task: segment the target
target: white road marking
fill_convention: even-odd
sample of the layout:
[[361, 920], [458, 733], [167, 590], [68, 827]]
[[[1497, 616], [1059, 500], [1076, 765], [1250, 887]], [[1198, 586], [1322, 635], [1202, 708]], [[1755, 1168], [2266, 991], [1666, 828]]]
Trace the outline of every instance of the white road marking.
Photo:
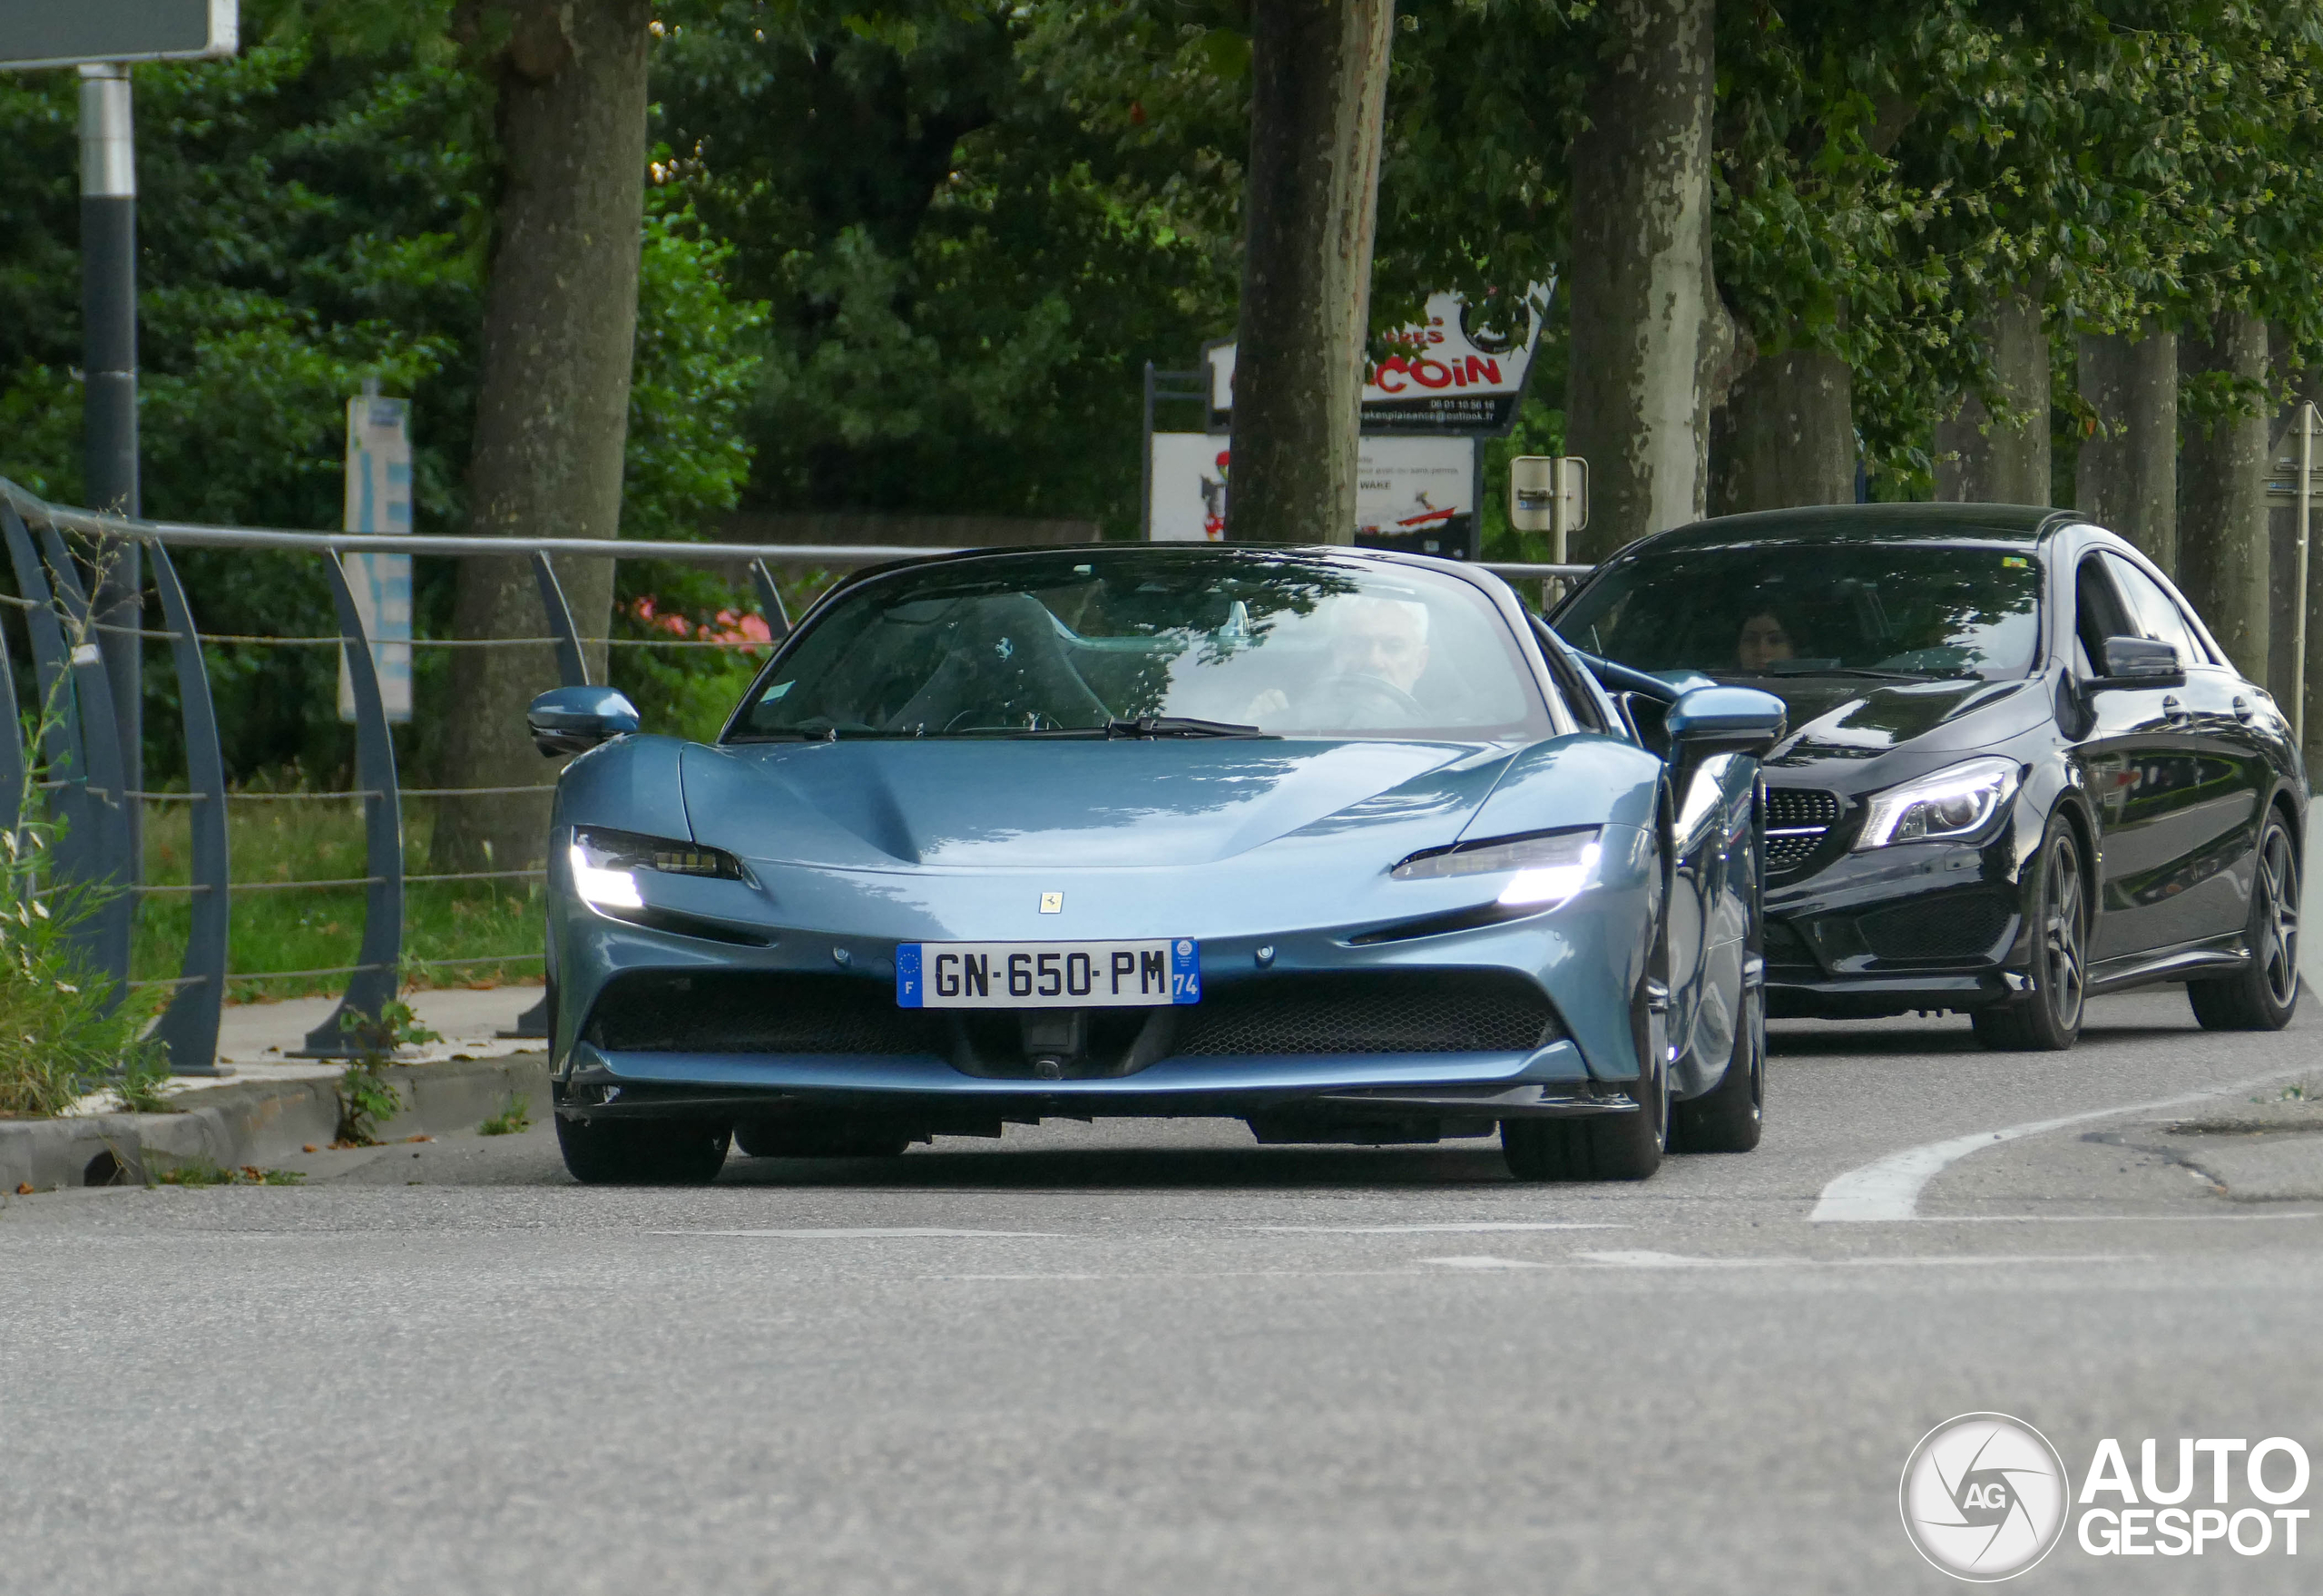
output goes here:
[[1823, 1188], [1809, 1219], [1815, 1222], [1899, 1222], [1917, 1219], [1916, 1202], [1926, 1183], [1950, 1165], [1979, 1150], [2014, 1140], [2108, 1118], [2187, 1106], [2228, 1096], [2289, 1077], [2313, 1072], [2312, 1063], [2194, 1092], [2143, 1102], [2114, 1106], [1958, 1137], [1898, 1151], [1837, 1177]]
[[1514, 1259], [1489, 1256], [1451, 1256], [1422, 1259], [1421, 1262], [1446, 1268], [1479, 1270], [1541, 1268], [1556, 1267], [1554, 1262]]
[[1024, 1239], [1063, 1239], [1063, 1233], [907, 1227], [833, 1229], [659, 1230], [648, 1234], [663, 1237], [711, 1237], [810, 1240], [826, 1239], [946, 1239], [1019, 1238]]
[[1917, 1223], [2139, 1223], [2169, 1222], [2237, 1223], [2323, 1219], [2323, 1210], [2280, 1213], [2153, 1214], [1995, 1214], [1917, 1216]]
[[1254, 1225], [1238, 1228], [1255, 1232], [1332, 1235], [1395, 1235], [1551, 1231], [1633, 1228], [1615, 1222], [1545, 1221], [1542, 1222], [1469, 1222], [1361, 1226], [1341, 1225]]
[[2106, 1263], [2147, 1261], [2144, 1255], [1925, 1255], [1819, 1259], [1797, 1256], [1705, 1257], [1646, 1250], [1582, 1251], [1573, 1258], [1596, 1265], [1635, 1268], [1736, 1268], [1787, 1267], [1808, 1268], [1975, 1267]]

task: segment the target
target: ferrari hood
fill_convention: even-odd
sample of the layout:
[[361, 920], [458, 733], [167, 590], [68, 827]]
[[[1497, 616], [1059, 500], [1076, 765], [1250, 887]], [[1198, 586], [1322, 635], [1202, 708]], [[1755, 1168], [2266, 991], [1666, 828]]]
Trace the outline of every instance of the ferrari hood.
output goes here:
[[1293, 833], [1400, 819], [1426, 823], [1449, 841], [1494, 786], [1509, 750], [1471, 744], [1218, 739], [1092, 741], [847, 741], [686, 748], [681, 766], [687, 817], [697, 839], [750, 859], [872, 869], [908, 866], [993, 868], [1187, 866], [1221, 860]]

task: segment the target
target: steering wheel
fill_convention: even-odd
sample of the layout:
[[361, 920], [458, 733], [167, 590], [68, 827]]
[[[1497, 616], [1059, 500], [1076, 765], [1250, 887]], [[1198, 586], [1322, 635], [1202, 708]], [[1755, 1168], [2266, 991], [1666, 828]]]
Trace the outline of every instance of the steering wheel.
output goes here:
[[1314, 701], [1318, 714], [1341, 729], [1370, 720], [1390, 726], [1410, 725], [1426, 719], [1426, 710], [1410, 694], [1384, 679], [1367, 674], [1351, 673], [1330, 677], [1318, 684]]

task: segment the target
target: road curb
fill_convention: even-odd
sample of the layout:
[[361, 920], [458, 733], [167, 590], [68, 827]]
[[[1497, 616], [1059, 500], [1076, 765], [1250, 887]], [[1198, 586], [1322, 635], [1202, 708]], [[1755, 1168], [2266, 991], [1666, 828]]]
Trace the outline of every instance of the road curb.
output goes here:
[[[27, 1184], [41, 1191], [87, 1185], [142, 1184], [174, 1165], [204, 1159], [226, 1169], [266, 1165], [333, 1140], [339, 1117], [335, 1077], [287, 1081], [240, 1080], [199, 1091], [183, 1111], [167, 1114], [113, 1114], [48, 1120], [0, 1121], [0, 1207]], [[543, 1053], [392, 1066], [387, 1072], [405, 1106], [379, 1128], [381, 1139], [470, 1130], [499, 1111], [512, 1093], [528, 1097], [535, 1121], [545, 1117], [548, 1097], [547, 1060]]]

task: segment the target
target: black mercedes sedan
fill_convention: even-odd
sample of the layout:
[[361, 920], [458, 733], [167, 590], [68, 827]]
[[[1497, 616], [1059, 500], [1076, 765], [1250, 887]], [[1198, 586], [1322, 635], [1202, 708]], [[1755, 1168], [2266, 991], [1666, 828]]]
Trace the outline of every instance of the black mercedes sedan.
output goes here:
[[2071, 1047], [2088, 996], [2151, 983], [2184, 983], [2198, 1023], [2210, 1029], [2276, 1029], [2289, 1023], [2298, 995], [2296, 937], [2308, 788], [2289, 725], [2267, 691], [2240, 675], [2167, 577], [2128, 543], [2064, 510], [1980, 504], [1877, 504], [1761, 512], [1698, 523], [1639, 540], [1592, 574], [1550, 617], [1555, 630], [1580, 651], [1670, 680], [1691, 673], [1775, 691], [1790, 706], [1789, 736], [1765, 760], [1763, 955], [1770, 1014], [1844, 1017], [1965, 1010], [1985, 1045], [2025, 1050]]

